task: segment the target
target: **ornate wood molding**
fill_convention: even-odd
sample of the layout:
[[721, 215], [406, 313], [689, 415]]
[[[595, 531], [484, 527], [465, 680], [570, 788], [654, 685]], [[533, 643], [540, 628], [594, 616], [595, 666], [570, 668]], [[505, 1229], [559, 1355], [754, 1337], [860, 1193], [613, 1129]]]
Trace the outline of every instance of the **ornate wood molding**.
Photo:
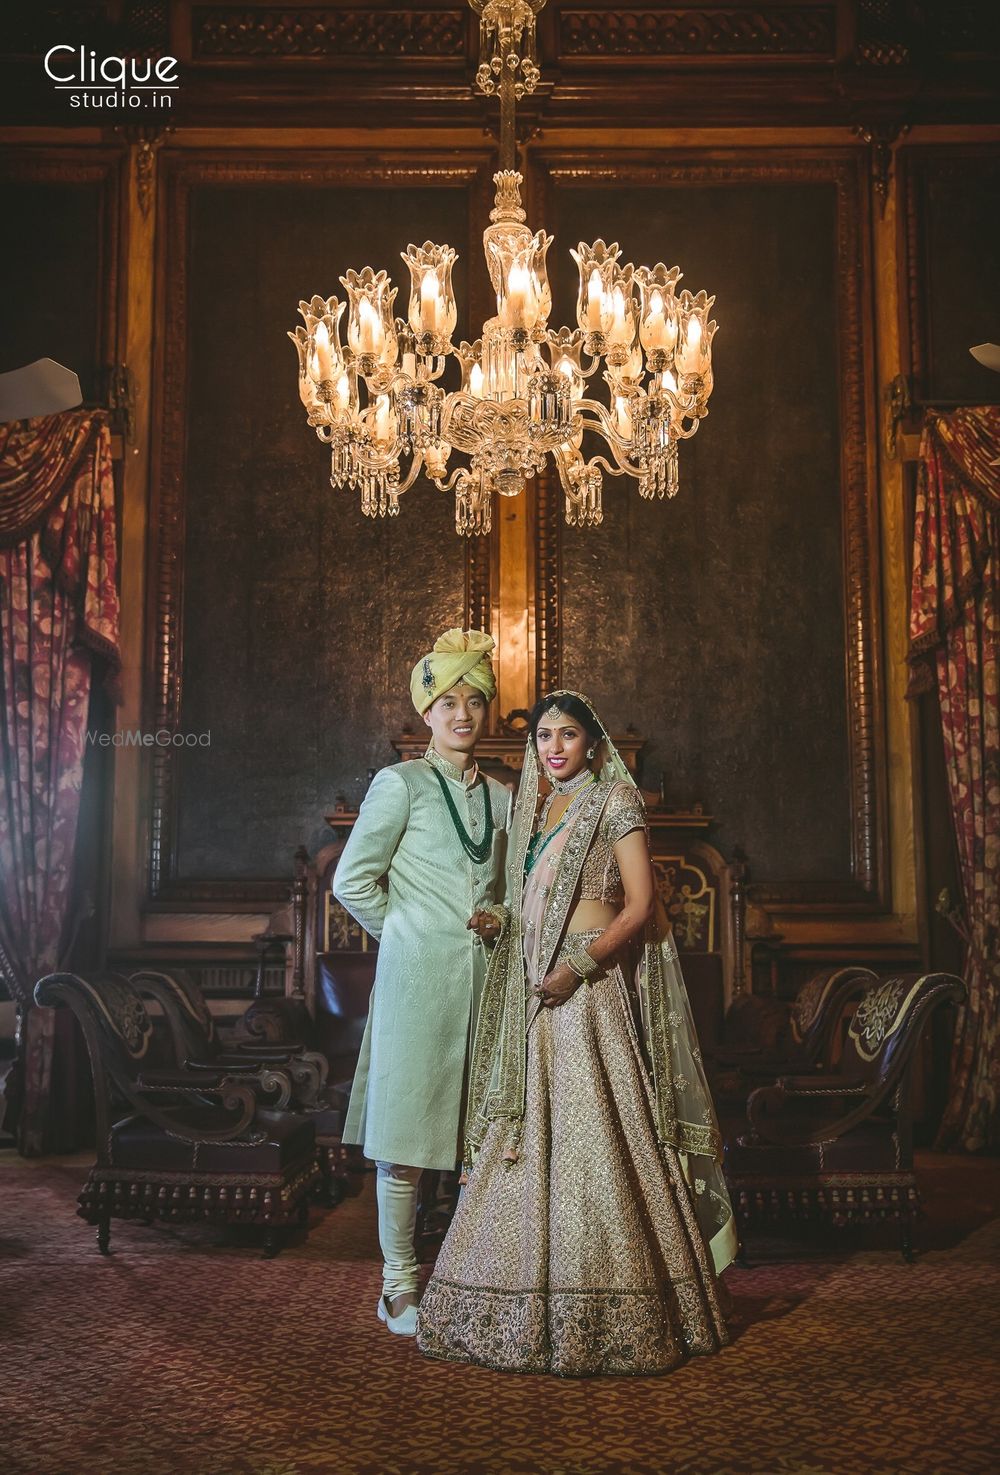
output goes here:
[[191, 23], [191, 51], [194, 60], [222, 57], [314, 58], [456, 58], [464, 64], [470, 13], [462, 8], [421, 10], [292, 6], [248, 7], [244, 5], [216, 5], [193, 8]]
[[155, 193], [156, 181], [156, 161], [157, 153], [168, 133], [174, 132], [173, 126], [158, 123], [149, 125], [139, 124], [128, 124], [116, 126], [114, 131], [122, 137], [135, 154], [135, 170], [137, 197], [143, 219], [148, 219]]
[[664, 163], [641, 151], [601, 163], [582, 153], [540, 153], [535, 158], [541, 177], [540, 208], [545, 219], [545, 197], [558, 187], [660, 189], [671, 186], [758, 182], [771, 184], [826, 183], [835, 187], [837, 202], [838, 359], [844, 571], [844, 611], [851, 820], [851, 881], [843, 882], [792, 883], [753, 887], [753, 899], [771, 910], [783, 912], [865, 914], [884, 912], [889, 906], [888, 827], [881, 663], [881, 608], [878, 539], [878, 491], [875, 459], [877, 426], [873, 364], [873, 324], [868, 309], [871, 276], [865, 160], [858, 150], [838, 150], [822, 155], [805, 151], [799, 156], [767, 154], [749, 160], [744, 153]]
[[[146, 721], [155, 729], [177, 730], [182, 716], [183, 674], [182, 623], [184, 568], [188, 323], [189, 299], [188, 228], [190, 193], [198, 185], [217, 183], [256, 185], [297, 182], [386, 189], [417, 186], [460, 189], [469, 194], [469, 233], [465, 250], [478, 252], [482, 201], [487, 195], [492, 164], [487, 156], [421, 152], [419, 156], [397, 151], [374, 157], [369, 151], [334, 154], [262, 152], [240, 156], [162, 151], [165, 228], [160, 237], [157, 270], [157, 298], [162, 326], [155, 374], [159, 392], [154, 411], [155, 456], [152, 475], [146, 666]], [[152, 749], [148, 785], [149, 815], [147, 910], [259, 910], [288, 892], [281, 878], [246, 881], [180, 880], [177, 875], [178, 762], [172, 746]], [[489, 610], [492, 573], [489, 551], [468, 542], [466, 580], [469, 610]]]
[[639, 57], [649, 61], [657, 58], [790, 55], [834, 58], [836, 46], [836, 12], [833, 4], [820, 6], [798, 5], [767, 5], [751, 9], [723, 6], [661, 9], [649, 6], [641, 10], [559, 9], [559, 51], [561, 61], [579, 57]]
[[492, 631], [493, 609], [492, 593], [496, 569], [496, 540], [495, 531], [489, 536], [473, 537], [468, 539], [466, 545], [465, 600], [465, 614], [466, 628]]
[[[544, 93], [524, 102], [523, 120], [543, 118], [546, 126], [681, 126], [740, 126], [851, 125], [859, 120], [904, 112], [913, 123], [995, 120], [995, 44], [980, 0], [918, 5], [915, 0], [735, 0], [710, 6], [653, 0], [626, 11], [610, 0], [560, 5], [551, 0], [538, 25]], [[81, 44], [116, 36], [119, 54], [171, 51], [182, 63], [182, 84], [172, 113], [179, 126], [314, 127], [319, 116], [332, 126], [349, 127], [359, 118], [389, 127], [442, 126], [477, 128], [494, 116], [492, 106], [469, 90], [477, 55], [476, 17], [456, 0], [429, 0], [413, 11], [392, 0], [370, 6], [302, 3], [285, 6], [254, 0], [225, 4], [186, 0], [126, 6], [105, 1], [66, 10]], [[66, 126], [66, 103], [48, 84], [39, 62], [51, 41], [51, 6], [47, 18], [15, 18], [6, 49], [12, 63], [0, 103], [0, 116], [10, 125]]]
[[893, 146], [910, 130], [907, 123], [891, 122], [869, 126], [856, 125], [853, 131], [869, 148], [872, 186], [879, 205], [880, 215], [884, 217], [892, 176]]

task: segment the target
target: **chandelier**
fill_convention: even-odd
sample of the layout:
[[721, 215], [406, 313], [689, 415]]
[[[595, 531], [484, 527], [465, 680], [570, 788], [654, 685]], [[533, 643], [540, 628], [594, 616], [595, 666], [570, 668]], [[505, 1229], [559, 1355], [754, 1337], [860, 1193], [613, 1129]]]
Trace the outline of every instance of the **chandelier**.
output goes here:
[[[712, 390], [711, 346], [717, 324], [708, 318], [715, 298], [678, 290], [680, 268], [622, 263], [619, 245], [598, 240], [570, 252], [578, 267], [577, 328], [550, 328], [551, 293], [545, 259], [554, 237], [528, 228], [520, 197], [521, 175], [511, 166], [495, 174], [496, 198], [482, 242], [498, 309], [474, 341], [452, 342], [458, 319], [451, 272], [458, 254], [449, 246], [426, 242], [400, 253], [410, 272], [407, 317], [395, 317], [396, 291], [385, 270], [348, 270], [340, 279], [347, 299], [315, 297], [298, 305], [304, 323], [288, 334], [298, 349], [298, 391], [310, 424], [331, 450], [331, 484], [360, 490], [362, 511], [370, 516], [398, 515], [400, 499], [421, 474], [455, 496], [457, 533], [489, 533], [494, 495], [517, 496], [552, 455], [564, 491], [566, 522], [588, 527], [602, 522], [603, 473], [633, 477], [643, 498], [673, 497], [678, 489], [678, 443], [696, 433]], [[482, 93], [500, 96], [500, 164], [516, 163], [515, 105], [536, 86], [535, 19], [546, 0], [469, 0], [480, 17], [480, 61], [476, 81]], [[441, 386], [451, 358], [461, 370], [460, 388]], [[609, 453], [584, 456], [585, 438], [599, 437]], [[594, 397], [592, 384], [603, 364], [606, 403]], [[464, 460], [448, 471], [456, 451]], [[346, 345], [340, 338], [346, 310]]]

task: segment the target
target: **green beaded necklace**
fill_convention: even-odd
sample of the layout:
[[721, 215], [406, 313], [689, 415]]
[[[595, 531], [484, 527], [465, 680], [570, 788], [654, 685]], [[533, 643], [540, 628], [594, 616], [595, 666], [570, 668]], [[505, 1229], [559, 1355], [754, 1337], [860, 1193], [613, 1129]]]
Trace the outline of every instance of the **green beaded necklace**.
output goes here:
[[462, 847], [471, 860], [477, 864], [483, 864], [490, 856], [494, 834], [494, 822], [487, 780], [482, 785], [485, 804], [485, 833], [482, 842], [474, 841], [465, 828], [449, 789], [447, 782], [438, 770], [431, 764], [433, 771], [440, 785], [451, 818]]

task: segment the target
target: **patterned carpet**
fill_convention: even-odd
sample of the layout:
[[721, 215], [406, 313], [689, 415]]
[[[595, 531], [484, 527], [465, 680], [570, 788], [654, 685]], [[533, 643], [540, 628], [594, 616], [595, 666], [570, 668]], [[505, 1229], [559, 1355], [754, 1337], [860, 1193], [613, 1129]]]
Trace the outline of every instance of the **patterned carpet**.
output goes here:
[[559, 1380], [425, 1362], [410, 1342], [392, 1338], [374, 1319], [378, 1290], [372, 1178], [335, 1210], [315, 1211], [310, 1236], [267, 1263], [250, 1240], [231, 1242], [211, 1230], [114, 1225], [110, 1260], [99, 1259], [90, 1230], [74, 1217], [74, 1199], [86, 1171], [84, 1158], [28, 1164], [5, 1152], [0, 1157], [0, 1463], [4, 1475], [548, 1475], [953, 1475], [997, 1471], [1000, 1424], [996, 1395], [1000, 1312], [1000, 1162], [926, 1155], [921, 1162], [928, 1212], [916, 1265], [904, 1266], [888, 1239], [853, 1240], [824, 1255], [818, 1246], [751, 1243], [752, 1268], [726, 1273], [736, 1310], [733, 1346], [660, 1379]]

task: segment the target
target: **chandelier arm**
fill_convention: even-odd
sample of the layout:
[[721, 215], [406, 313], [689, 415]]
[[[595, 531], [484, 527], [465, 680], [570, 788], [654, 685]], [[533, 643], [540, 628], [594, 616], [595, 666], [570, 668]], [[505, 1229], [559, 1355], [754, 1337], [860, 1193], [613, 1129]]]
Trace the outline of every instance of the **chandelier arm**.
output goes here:
[[613, 468], [604, 456], [592, 457], [590, 464], [602, 465], [613, 476], [628, 475], [640, 479], [643, 474], [641, 468], [631, 462], [628, 457], [634, 448], [634, 442], [624, 440], [617, 432], [606, 408], [597, 401], [581, 400], [576, 407], [578, 413], [586, 410], [594, 413], [596, 421], [588, 421], [587, 416], [581, 413], [585, 429], [600, 435], [605, 440], [614, 456], [618, 469]]
[[453, 346], [449, 342], [444, 353], [440, 355], [435, 356], [432, 361], [437, 367], [427, 371], [425, 378], [425, 382], [437, 382], [443, 375], [445, 371], [448, 356], [455, 353]]
[[460, 466], [454, 469], [447, 479], [435, 477], [431, 478], [435, 486], [446, 492], [454, 490], [462, 479], [471, 476], [468, 468]]
[[[582, 398], [574, 407], [584, 423], [584, 428], [599, 433], [613, 449], [620, 448], [627, 454], [633, 447], [633, 442], [623, 438], [616, 429], [609, 411], [600, 402]], [[587, 421], [586, 411], [592, 412], [597, 422]]]
[[643, 475], [641, 468], [634, 466], [627, 461], [623, 462], [616, 457], [616, 465], [612, 465], [604, 456], [598, 455], [591, 458], [588, 464], [600, 467], [607, 471], [609, 475], [616, 477], [628, 475], [639, 480]]
[[409, 470], [405, 478], [397, 485], [397, 495], [401, 495], [411, 487], [421, 472], [424, 462], [423, 453], [416, 449], [412, 456]]
[[378, 473], [388, 471], [392, 465], [397, 464], [403, 447], [400, 439], [397, 435], [393, 441], [390, 448], [384, 451], [369, 451], [362, 440], [355, 443], [354, 456], [359, 469], [369, 472]]

